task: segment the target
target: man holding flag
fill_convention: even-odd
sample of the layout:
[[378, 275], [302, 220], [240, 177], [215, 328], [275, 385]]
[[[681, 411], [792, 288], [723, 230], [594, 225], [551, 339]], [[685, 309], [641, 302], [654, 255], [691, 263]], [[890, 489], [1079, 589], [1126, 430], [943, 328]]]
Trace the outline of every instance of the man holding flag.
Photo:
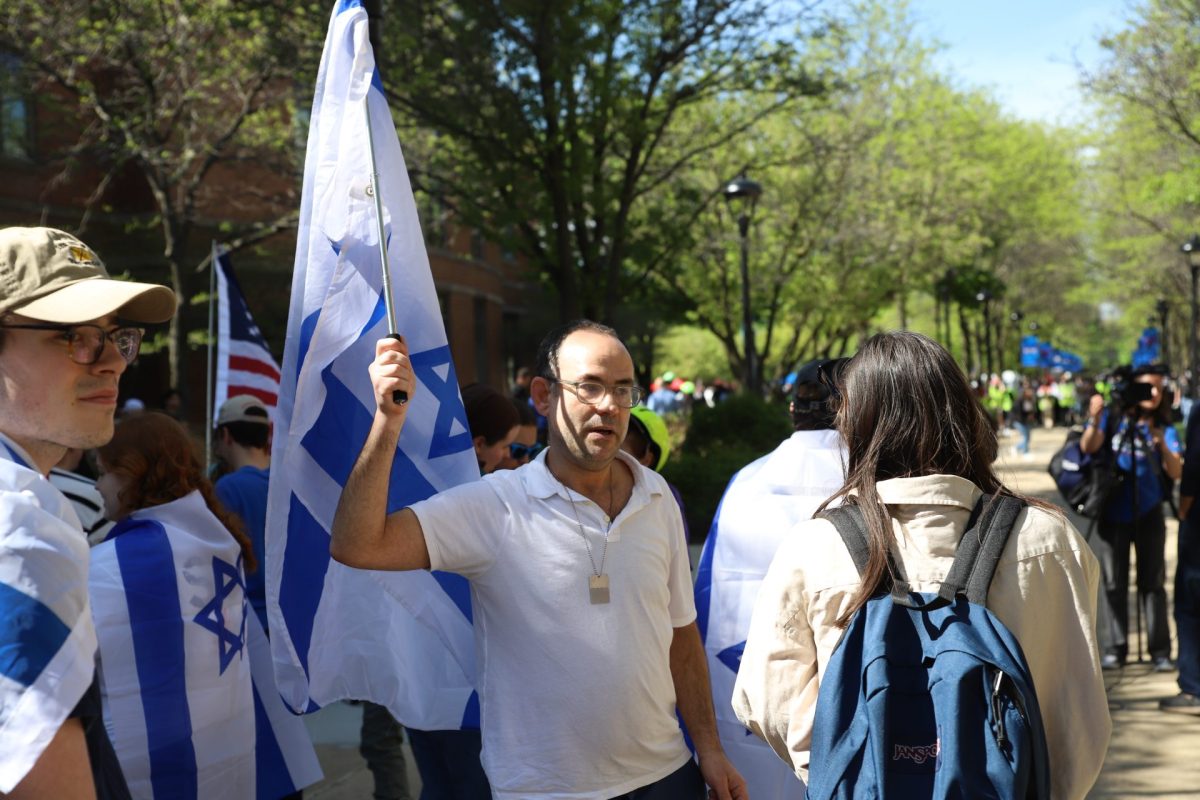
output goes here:
[[[370, 433], [345, 485], [334, 520], [331, 552], [335, 559], [357, 568], [395, 570], [445, 569], [471, 579], [481, 694], [484, 766], [496, 798], [523, 800], [538, 798], [672, 800], [705, 798], [705, 783], [719, 800], [747, 797], [743, 780], [726, 758], [717, 736], [705, 660], [696, 624], [685, 538], [678, 508], [664, 480], [621, 451], [632, 407], [641, 399], [629, 353], [613, 329], [584, 320], [553, 330], [542, 342], [530, 396], [548, 421], [549, 449], [517, 470], [498, 472], [388, 514], [389, 479], [410, 404], [396, 401], [395, 391], [415, 399], [418, 386], [407, 347], [396, 339], [379, 339], [370, 372], [377, 406]], [[700, 770], [690, 756], [675, 716], [677, 707], [695, 746]]]

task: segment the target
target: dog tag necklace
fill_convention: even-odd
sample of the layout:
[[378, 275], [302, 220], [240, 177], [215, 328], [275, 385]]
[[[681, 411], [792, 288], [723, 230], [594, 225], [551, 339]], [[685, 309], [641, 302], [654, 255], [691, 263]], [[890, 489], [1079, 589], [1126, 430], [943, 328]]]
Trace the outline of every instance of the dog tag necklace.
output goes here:
[[[559, 480], [560, 485], [566, 493], [576, 519], [579, 533], [584, 542], [592, 573], [588, 581], [590, 604], [606, 604], [610, 602], [610, 591], [609, 576], [604, 572], [609, 534], [611, 530], [611, 518], [609, 518], [607, 527], [604, 534], [604, 543], [600, 565], [597, 569], [592, 552], [583, 527], [574, 501], [569, 489]], [[610, 478], [609, 482], [610, 496], [610, 507], [613, 494], [612, 469], [610, 465]]]

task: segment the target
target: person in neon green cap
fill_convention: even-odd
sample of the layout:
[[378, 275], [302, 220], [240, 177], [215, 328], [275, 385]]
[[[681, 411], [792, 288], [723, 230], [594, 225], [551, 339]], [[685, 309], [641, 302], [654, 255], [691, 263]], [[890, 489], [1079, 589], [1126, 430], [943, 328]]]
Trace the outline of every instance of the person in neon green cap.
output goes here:
[[[644, 406], [635, 406], [630, 411], [630, 420], [625, 440], [622, 444], [622, 449], [634, 457], [644, 466], [660, 473], [668, 460], [670, 452], [670, 435], [666, 424], [660, 415]], [[668, 483], [668, 487], [672, 492], [679, 507], [683, 520], [685, 535], [690, 539], [684, 504], [679, 490], [672, 484]]]

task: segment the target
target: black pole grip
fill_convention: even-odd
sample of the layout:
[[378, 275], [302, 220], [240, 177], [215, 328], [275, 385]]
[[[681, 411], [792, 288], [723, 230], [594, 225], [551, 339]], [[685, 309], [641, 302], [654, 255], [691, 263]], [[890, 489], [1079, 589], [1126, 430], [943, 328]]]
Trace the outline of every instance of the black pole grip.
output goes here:
[[[409, 399], [408, 394], [405, 390], [394, 390], [392, 394], [392, 400], [395, 405], [406, 405]], [[399, 333], [391, 333], [387, 336], [398, 341], [404, 341]]]

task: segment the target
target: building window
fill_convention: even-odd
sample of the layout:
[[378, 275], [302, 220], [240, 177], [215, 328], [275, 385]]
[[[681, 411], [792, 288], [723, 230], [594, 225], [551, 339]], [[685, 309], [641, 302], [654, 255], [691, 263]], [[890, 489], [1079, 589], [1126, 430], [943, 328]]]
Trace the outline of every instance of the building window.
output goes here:
[[471, 233], [470, 242], [470, 252], [473, 259], [482, 261], [484, 259], [485, 247], [485, 241], [483, 235], [479, 230], [473, 229]]
[[32, 151], [31, 142], [31, 125], [32, 111], [24, 80], [21, 60], [15, 54], [0, 52], [0, 157], [11, 159], [30, 160]]
[[501, 241], [501, 258], [506, 262], [512, 262], [516, 260], [516, 254], [513, 245], [516, 239], [517, 233], [515, 226], [509, 225], [505, 227]]

